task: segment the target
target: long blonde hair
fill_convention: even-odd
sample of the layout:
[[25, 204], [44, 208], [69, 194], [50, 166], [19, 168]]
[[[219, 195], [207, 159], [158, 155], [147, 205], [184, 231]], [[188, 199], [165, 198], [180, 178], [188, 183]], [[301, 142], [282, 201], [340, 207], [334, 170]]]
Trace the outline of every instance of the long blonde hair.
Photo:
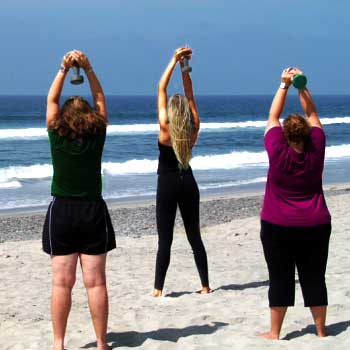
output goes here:
[[180, 170], [184, 169], [186, 171], [189, 167], [189, 163], [192, 157], [192, 135], [193, 129], [191, 121], [191, 114], [188, 99], [184, 96], [180, 94], [175, 94], [169, 98], [167, 109], [169, 121], [169, 127], [171, 143], [177, 159], [179, 163]]

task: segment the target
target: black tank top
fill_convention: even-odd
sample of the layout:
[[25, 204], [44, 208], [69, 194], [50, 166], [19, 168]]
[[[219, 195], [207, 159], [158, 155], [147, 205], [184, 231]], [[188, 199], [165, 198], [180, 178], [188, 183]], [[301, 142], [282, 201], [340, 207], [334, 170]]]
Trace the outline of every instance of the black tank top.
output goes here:
[[158, 141], [159, 154], [159, 158], [157, 174], [164, 174], [168, 173], [179, 172], [192, 173], [191, 167], [190, 167], [186, 170], [182, 170], [182, 172], [179, 168], [179, 163], [177, 159], [174, 151], [172, 147], [162, 144]]

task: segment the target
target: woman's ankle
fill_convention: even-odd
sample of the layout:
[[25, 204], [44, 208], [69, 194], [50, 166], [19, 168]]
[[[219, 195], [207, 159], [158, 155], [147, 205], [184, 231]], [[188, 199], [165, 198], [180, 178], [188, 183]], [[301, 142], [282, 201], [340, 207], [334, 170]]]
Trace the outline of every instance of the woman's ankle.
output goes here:
[[161, 297], [162, 295], [162, 291], [161, 289], [157, 289], [155, 288], [152, 295], [154, 296], [152, 297]]

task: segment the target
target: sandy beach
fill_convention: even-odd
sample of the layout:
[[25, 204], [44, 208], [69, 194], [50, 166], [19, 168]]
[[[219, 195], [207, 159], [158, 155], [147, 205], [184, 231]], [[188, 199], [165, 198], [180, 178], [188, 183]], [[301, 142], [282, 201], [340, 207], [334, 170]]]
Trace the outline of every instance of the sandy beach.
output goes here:
[[[304, 306], [299, 286], [297, 283], [296, 306], [288, 311], [282, 331], [282, 341], [269, 341], [257, 337], [256, 333], [268, 330], [269, 316], [267, 296], [268, 284], [268, 275], [259, 236], [259, 216], [262, 194], [252, 194], [204, 198], [201, 204], [201, 222], [203, 239], [208, 253], [210, 279], [214, 294], [200, 295], [195, 293], [200, 285], [192, 254], [179, 220], [172, 250], [172, 258], [165, 285], [165, 297], [155, 299], [151, 296], [154, 274], [154, 267], [157, 244], [154, 209], [152, 202], [127, 206], [115, 206], [110, 210], [117, 237], [117, 248], [109, 254], [107, 271], [110, 302], [110, 317], [108, 333], [108, 340], [113, 349], [169, 349], [193, 350], [197, 349], [322, 350], [348, 350], [350, 346], [350, 244], [348, 238], [350, 231], [349, 209], [350, 205], [350, 185], [338, 186], [329, 186], [325, 192], [332, 219], [333, 227], [327, 273], [329, 304], [327, 324], [328, 337], [321, 339], [315, 335], [310, 312]], [[0, 216], [0, 349], [6, 350], [41, 349], [50, 349], [52, 338], [49, 306], [51, 282], [50, 258], [41, 251], [40, 237], [44, 213], [13, 213]], [[80, 273], [73, 294], [73, 304], [67, 331], [66, 350], [81, 349], [95, 349], [94, 335]]]

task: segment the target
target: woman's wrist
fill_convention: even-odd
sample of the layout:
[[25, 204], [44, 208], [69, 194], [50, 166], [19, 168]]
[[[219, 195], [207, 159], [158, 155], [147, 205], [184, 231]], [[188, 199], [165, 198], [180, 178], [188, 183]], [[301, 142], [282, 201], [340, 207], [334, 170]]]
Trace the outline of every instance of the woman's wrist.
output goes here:
[[86, 67], [84, 67], [85, 74], [89, 74], [89, 73], [93, 72], [93, 69], [91, 65], [90, 65]]
[[66, 74], [69, 70], [69, 68], [63, 63], [61, 63], [59, 70], [60, 72]]
[[178, 57], [177, 58], [176, 53], [172, 58], [172, 60], [171, 60], [174, 65], [175, 65], [180, 61]]
[[291, 74], [293, 68], [289, 67], [290, 68], [287, 68], [282, 71], [281, 78], [280, 88], [283, 89], [288, 89], [292, 83]]
[[288, 90], [288, 89], [290, 86], [290, 84], [282, 81], [283, 82], [281, 82], [279, 87], [282, 89], [284, 89]]
[[282, 89], [288, 89], [290, 87], [291, 83], [290, 79], [286, 77], [282, 77], [280, 85], [281, 90]]

